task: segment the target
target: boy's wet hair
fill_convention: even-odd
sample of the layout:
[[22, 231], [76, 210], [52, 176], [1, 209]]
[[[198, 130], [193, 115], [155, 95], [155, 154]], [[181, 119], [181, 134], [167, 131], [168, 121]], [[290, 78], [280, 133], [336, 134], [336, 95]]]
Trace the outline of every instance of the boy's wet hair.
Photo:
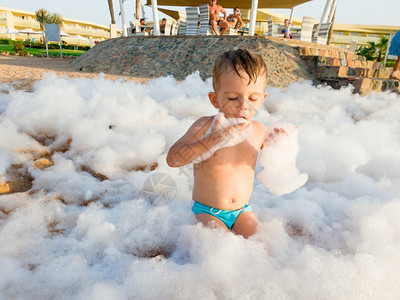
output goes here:
[[214, 64], [213, 71], [213, 87], [215, 92], [218, 89], [220, 84], [221, 78], [230, 67], [241, 77], [239, 72], [242, 70], [249, 76], [249, 80], [248, 84], [254, 81], [255, 82], [260, 77], [265, 80], [266, 84], [268, 74], [267, 67], [265, 62], [261, 55], [244, 49], [238, 49], [225, 52], [218, 56]]

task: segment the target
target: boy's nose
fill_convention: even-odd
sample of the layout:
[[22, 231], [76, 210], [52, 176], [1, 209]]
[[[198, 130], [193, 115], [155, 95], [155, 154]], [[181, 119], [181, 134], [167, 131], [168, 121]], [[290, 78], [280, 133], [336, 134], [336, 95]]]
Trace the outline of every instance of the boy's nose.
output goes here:
[[246, 99], [242, 98], [239, 98], [238, 101], [238, 105], [240, 109], [247, 109], [248, 107], [248, 101], [247, 103]]

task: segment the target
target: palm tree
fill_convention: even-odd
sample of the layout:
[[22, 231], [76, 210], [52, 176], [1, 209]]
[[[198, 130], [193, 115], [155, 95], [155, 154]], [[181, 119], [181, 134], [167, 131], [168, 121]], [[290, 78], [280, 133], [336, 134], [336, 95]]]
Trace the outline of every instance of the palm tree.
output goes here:
[[108, 4], [111, 18], [111, 24], [115, 24], [114, 8], [113, 7], [113, 0], [108, 0]]
[[388, 39], [387, 37], [383, 36], [379, 41], [379, 43], [375, 45], [378, 49], [377, 50], [377, 54], [376, 61], [381, 62], [384, 58], [388, 45], [389, 40]]
[[50, 22], [50, 15], [48, 11], [42, 8], [35, 12], [36, 16], [36, 20], [40, 23], [40, 27], [43, 32], [44, 29], [44, 24], [46, 24]]
[[357, 49], [356, 54], [359, 55], [366, 57], [367, 60], [374, 60], [376, 51], [376, 46], [375, 42], [370, 42], [372, 41], [368, 42], [369, 46], [361, 46], [361, 47]]
[[382, 37], [381, 37], [378, 43], [372, 42], [373, 41], [368, 42], [369, 46], [361, 46], [361, 47], [357, 49], [356, 54], [366, 57], [367, 60], [374, 60], [378, 62], [382, 61], [386, 52], [388, 44], [388, 38], [384, 36]]
[[45, 38], [45, 24], [61, 24], [63, 21], [62, 16], [56, 13], [52, 14], [52, 15], [46, 10], [42, 8], [35, 12], [36, 18], [36, 20], [40, 23], [40, 27], [42, 31], [43, 41]]
[[56, 13], [52, 14], [54, 15], [51, 15], [49, 23], [52, 24], [60, 24], [64, 21], [63, 20], [62, 16]]
[[35, 12], [36, 18], [37, 21], [39, 22], [42, 33], [42, 38], [44, 42], [45, 39], [45, 31], [44, 33], [45, 24], [49, 23], [50, 21], [50, 15], [48, 11], [42, 8]]

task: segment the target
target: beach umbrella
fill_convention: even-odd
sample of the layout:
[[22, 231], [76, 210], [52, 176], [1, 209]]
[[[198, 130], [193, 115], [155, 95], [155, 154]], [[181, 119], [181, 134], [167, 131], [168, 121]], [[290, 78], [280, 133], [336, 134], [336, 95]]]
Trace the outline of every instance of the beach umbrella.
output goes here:
[[30, 28], [27, 28], [18, 32], [21, 34], [27, 34], [29, 39], [29, 35], [31, 34], [35, 35], [33, 34], [40, 34], [38, 35], [42, 34], [42, 31], [34, 31]]
[[60, 36], [63, 37], [63, 36], [65, 37], [69, 37], [72, 36], [62, 30], [60, 30]]
[[88, 38], [86, 38], [80, 35], [77, 35], [73, 37], [79, 40], [88, 40]]
[[19, 34], [19, 32], [13, 29], [8, 28], [4, 30], [0, 33], [7, 34]]
[[[241, 8], [251, 8], [250, 29], [249, 35], [254, 35], [254, 31], [256, 19], [256, 12], [258, 8], [289, 8], [293, 10], [294, 7], [312, 0], [239, 0], [218, 0], [218, 4], [225, 8], [233, 8], [237, 6]], [[147, 0], [147, 5], [151, 5], [153, 1], [155, 6], [159, 5], [172, 6], [196, 6], [209, 2], [204, 0]]]
[[179, 18], [179, 16], [178, 11], [171, 10], [163, 8], [158, 8], [159, 11], [171, 17], [176, 20], [180, 19]]
[[78, 40], [78, 45], [80, 45], [80, 41], [88, 41], [89, 39], [84, 37], [80, 35], [76, 35], [72, 37]]

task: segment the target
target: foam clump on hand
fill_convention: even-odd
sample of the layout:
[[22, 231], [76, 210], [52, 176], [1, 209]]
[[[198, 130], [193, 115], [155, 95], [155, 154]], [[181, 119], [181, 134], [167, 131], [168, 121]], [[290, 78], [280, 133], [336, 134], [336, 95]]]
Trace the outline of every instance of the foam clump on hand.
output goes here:
[[304, 185], [308, 179], [308, 175], [304, 173], [300, 174], [300, 173], [296, 166], [296, 158], [299, 151], [298, 138], [298, 127], [291, 124], [277, 124], [270, 128], [279, 128], [278, 132], [274, 131], [273, 133], [269, 130], [264, 140], [264, 144], [259, 161], [259, 163], [264, 169], [257, 174], [257, 179], [265, 185], [272, 194], [279, 196], [285, 194], [290, 193]]
[[[221, 141], [217, 143], [211, 147], [205, 152], [193, 160], [194, 163], [198, 163], [205, 160], [209, 158], [217, 151], [225, 147], [230, 147], [239, 144], [247, 139], [251, 136], [252, 129], [251, 122], [250, 122], [243, 118], [226, 118], [222, 112], [219, 112], [214, 118], [212, 123], [205, 134], [202, 138], [203, 139], [211, 135], [212, 134], [222, 136]], [[240, 129], [238, 126], [241, 124], [247, 124], [251, 125], [244, 129]]]

